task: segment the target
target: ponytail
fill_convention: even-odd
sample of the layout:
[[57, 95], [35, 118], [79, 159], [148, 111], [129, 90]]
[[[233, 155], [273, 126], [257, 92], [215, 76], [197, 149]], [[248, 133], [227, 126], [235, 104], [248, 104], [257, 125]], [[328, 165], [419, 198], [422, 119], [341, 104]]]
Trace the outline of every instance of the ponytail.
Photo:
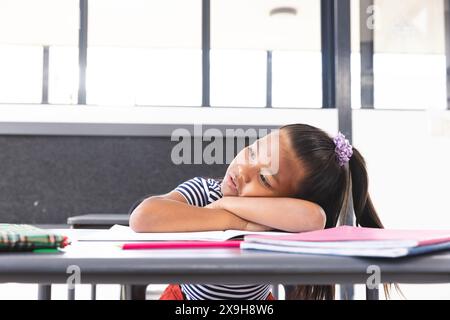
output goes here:
[[368, 190], [368, 178], [365, 161], [359, 151], [353, 147], [353, 154], [349, 162], [350, 179], [349, 184], [351, 186], [353, 203], [353, 207], [356, 219], [356, 226], [376, 228], [384, 228], [384, 227], [372, 203]]
[[[356, 219], [356, 226], [375, 228], [384, 228], [384, 227], [374, 207], [368, 191], [368, 178], [365, 160], [357, 149], [353, 147], [353, 154], [349, 162], [349, 177], [350, 175], [349, 183], [353, 200], [353, 207]], [[383, 284], [384, 290], [386, 298], [390, 299], [390, 291], [392, 284]], [[397, 283], [394, 284], [397, 291], [404, 297], [402, 292]]]

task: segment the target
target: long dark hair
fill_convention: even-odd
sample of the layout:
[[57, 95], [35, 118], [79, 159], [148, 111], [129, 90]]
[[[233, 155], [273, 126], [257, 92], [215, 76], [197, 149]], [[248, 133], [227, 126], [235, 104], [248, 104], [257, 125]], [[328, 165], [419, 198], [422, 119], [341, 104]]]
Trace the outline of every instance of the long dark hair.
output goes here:
[[[353, 147], [353, 153], [347, 165], [340, 166], [336, 158], [334, 141], [327, 133], [320, 129], [306, 124], [292, 124], [281, 127], [280, 130], [286, 132], [290, 141], [291, 147], [305, 169], [305, 176], [298, 187], [296, 197], [316, 203], [324, 209], [327, 219], [325, 228], [332, 228], [345, 221], [349, 198], [353, 200], [353, 207], [356, 218], [356, 226], [384, 228], [374, 207], [368, 191], [368, 178], [365, 160], [357, 149]], [[334, 299], [335, 295], [334, 285], [298, 285], [286, 295], [288, 299]], [[384, 289], [387, 297], [389, 297], [389, 285], [385, 285]]]

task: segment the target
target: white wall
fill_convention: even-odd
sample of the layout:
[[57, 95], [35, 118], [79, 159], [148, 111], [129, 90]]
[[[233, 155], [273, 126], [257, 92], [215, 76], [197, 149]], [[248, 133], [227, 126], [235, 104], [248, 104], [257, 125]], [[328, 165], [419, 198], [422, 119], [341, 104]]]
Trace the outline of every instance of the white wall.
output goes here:
[[[369, 176], [369, 192], [382, 221], [387, 228], [410, 229], [450, 229], [450, 201], [448, 201], [450, 176], [450, 111], [443, 112], [417, 111], [353, 110], [353, 125], [354, 145], [366, 159]], [[450, 299], [450, 284], [443, 285], [400, 285], [407, 299]], [[355, 291], [357, 299], [363, 299], [365, 295], [365, 290], [363, 286], [358, 286]], [[392, 298], [401, 298], [396, 293]]]

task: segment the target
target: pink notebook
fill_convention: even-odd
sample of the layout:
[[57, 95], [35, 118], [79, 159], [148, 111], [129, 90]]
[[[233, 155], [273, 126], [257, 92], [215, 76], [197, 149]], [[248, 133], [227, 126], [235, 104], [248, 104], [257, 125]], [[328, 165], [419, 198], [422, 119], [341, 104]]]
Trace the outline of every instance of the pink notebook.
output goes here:
[[245, 240], [254, 239], [267, 239], [283, 241], [328, 242], [351, 241], [376, 241], [399, 240], [407, 240], [416, 241], [418, 246], [423, 246], [447, 242], [450, 242], [450, 230], [404, 230], [386, 229], [370, 228], [346, 226], [337, 227], [323, 230], [278, 236], [251, 235], [245, 236]]

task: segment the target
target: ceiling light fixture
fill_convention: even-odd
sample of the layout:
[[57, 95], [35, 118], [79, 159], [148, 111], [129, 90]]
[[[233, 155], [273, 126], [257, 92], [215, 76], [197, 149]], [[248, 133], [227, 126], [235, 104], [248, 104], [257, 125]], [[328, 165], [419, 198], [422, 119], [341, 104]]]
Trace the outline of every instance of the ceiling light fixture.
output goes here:
[[270, 16], [281, 15], [297, 15], [297, 9], [292, 7], [278, 7], [272, 9], [269, 14]]

